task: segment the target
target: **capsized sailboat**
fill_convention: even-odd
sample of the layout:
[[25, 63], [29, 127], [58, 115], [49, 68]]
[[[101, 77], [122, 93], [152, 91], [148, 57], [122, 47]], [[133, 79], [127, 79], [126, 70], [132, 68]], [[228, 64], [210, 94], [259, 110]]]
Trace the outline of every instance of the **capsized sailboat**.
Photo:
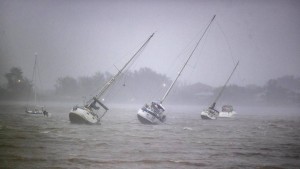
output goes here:
[[212, 120], [217, 119], [217, 118], [219, 115], [219, 111], [215, 109], [216, 104], [218, 100], [223, 92], [226, 86], [233, 74], [237, 67], [239, 63], [238, 61], [234, 68], [229, 77], [218, 94], [212, 105], [207, 109], [203, 110], [201, 113], [201, 118], [204, 119]]
[[[72, 110], [71, 110], [69, 114], [69, 118], [71, 123], [82, 124], [100, 124], [100, 123], [101, 118], [106, 114], [106, 112], [110, 109], [100, 101], [100, 97], [104, 95], [104, 94], [108, 89], [108, 88], [112, 86], [116, 80], [133, 59], [143, 50], [151, 39], [153, 37], [154, 33], [153, 33], [139, 49], [130, 59], [110, 80], [103, 86], [99, 93], [92, 98], [83, 105], [85, 106], [74, 106]], [[101, 108], [97, 106], [101, 106], [104, 110], [103, 114], [99, 117], [97, 111]]]
[[190, 54], [188, 58], [179, 72], [176, 78], [172, 83], [168, 90], [166, 92], [162, 99], [159, 101], [152, 101], [150, 105], [146, 104], [140, 109], [138, 110], [137, 117], [139, 121], [143, 124], [157, 124], [164, 123], [166, 120], [166, 116], [164, 113], [165, 109], [162, 104], [168, 95], [184, 69], [191, 58], [193, 54], [197, 48], [200, 42], [204, 36], [211, 24], [215, 18], [215, 15], [214, 15], [201, 37], [198, 41], [194, 48]]
[[38, 105], [37, 90], [37, 83], [38, 71], [37, 54], [35, 54], [35, 59], [33, 71], [32, 80], [33, 89], [34, 99], [34, 103], [31, 105], [26, 105], [26, 107], [25, 112], [29, 114], [45, 114], [43, 115], [48, 116], [48, 112], [46, 111], [45, 106], [42, 106]]

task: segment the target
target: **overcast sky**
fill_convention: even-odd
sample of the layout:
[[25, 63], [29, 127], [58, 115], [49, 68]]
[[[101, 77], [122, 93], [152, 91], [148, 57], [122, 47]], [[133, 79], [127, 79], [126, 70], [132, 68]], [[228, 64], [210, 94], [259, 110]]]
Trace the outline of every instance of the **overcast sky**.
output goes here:
[[0, 59], [1, 85], [6, 81], [3, 76], [13, 66], [21, 67], [26, 77], [31, 78], [34, 61], [34, 54], [38, 52], [41, 80], [47, 88], [52, 88], [58, 77], [69, 76], [75, 77], [92, 75], [98, 71], [117, 72], [113, 65], [121, 67], [129, 58], [153, 32], [157, 33], [131, 69], [136, 70], [142, 67], [148, 67], [173, 79], [187, 57], [183, 51], [190, 52], [190, 48], [201, 35], [214, 14], [217, 14], [216, 19], [188, 66], [180, 78], [180, 82], [191, 83], [199, 82], [214, 86], [222, 85], [234, 67], [234, 62], [240, 60], [240, 64], [230, 83], [242, 85], [254, 84], [263, 85], [267, 80], [285, 75], [291, 75], [300, 76], [300, 1], [277, 0], [263, 0], [217, 1], [209, 0], [155, 1], [121, 0], [93, 1], [77, 0], [73, 1], [53, 0], [46, 1], [34, 0], [17, 1], [11, 0], [0, 0]]

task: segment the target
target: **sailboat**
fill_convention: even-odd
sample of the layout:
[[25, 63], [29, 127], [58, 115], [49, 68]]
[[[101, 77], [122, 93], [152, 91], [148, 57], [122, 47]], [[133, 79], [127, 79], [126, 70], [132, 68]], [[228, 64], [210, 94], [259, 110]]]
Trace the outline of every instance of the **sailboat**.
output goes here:
[[218, 100], [223, 92], [226, 86], [233, 74], [237, 67], [239, 63], [239, 61], [238, 61], [234, 68], [229, 77], [218, 94], [212, 105], [207, 109], [206, 109], [201, 112], [201, 118], [203, 119], [216, 120], [219, 115], [219, 111], [215, 109], [216, 104]]
[[[71, 123], [82, 124], [100, 124], [101, 117], [102, 118], [106, 113], [109, 109], [109, 108], [100, 101], [100, 97], [104, 95], [107, 90], [113, 85], [116, 80], [121, 74], [131, 61], [143, 50], [151, 39], [153, 37], [154, 33], [153, 33], [139, 49], [130, 59], [106, 84], [102, 87], [98, 94], [97, 94], [92, 98], [83, 105], [85, 106], [74, 106], [72, 110], [71, 110], [69, 114], [69, 118]], [[99, 117], [97, 111], [101, 108], [97, 106], [101, 106], [104, 110], [103, 114]]]
[[220, 113], [219, 111], [219, 115], [218, 117], [226, 118], [230, 118], [235, 116], [236, 115], [236, 111], [234, 110], [232, 105], [225, 105], [221, 107], [223, 108], [222, 109]]
[[160, 98], [160, 101], [152, 101], [150, 105], [146, 104], [140, 109], [138, 110], [137, 117], [139, 121], [143, 124], [160, 124], [165, 122], [166, 120], [166, 116], [164, 113], [165, 109], [162, 104], [165, 100], [168, 95], [184, 69], [191, 58], [193, 54], [197, 48], [200, 42], [204, 36], [211, 24], [215, 18], [215, 15], [214, 15], [201, 37], [198, 41], [194, 48], [190, 54], [188, 58], [179, 72], [177, 76], [168, 89], [161, 100]]
[[48, 112], [46, 110], [44, 106], [42, 106], [38, 105], [37, 100], [37, 83], [38, 71], [37, 54], [35, 54], [35, 60], [34, 64], [32, 80], [33, 88], [34, 99], [34, 103], [31, 105], [28, 104], [26, 107], [26, 108], [25, 112], [29, 114], [45, 114], [43, 115], [48, 116]]

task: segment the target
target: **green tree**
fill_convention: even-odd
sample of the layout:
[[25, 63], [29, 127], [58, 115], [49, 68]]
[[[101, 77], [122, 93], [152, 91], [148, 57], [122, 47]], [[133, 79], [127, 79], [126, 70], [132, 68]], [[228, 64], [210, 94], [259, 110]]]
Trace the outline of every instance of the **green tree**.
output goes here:
[[23, 78], [23, 73], [21, 69], [16, 67], [14, 67], [10, 69], [10, 72], [5, 74], [5, 76], [8, 82], [7, 85], [7, 92], [11, 94], [11, 97], [24, 96], [25, 96], [32, 91], [32, 85], [28, 79], [24, 77]]
[[57, 94], [62, 95], [73, 96], [78, 95], [79, 86], [77, 80], [74, 78], [67, 76], [68, 77], [64, 77], [58, 78], [55, 85], [56, 91]]

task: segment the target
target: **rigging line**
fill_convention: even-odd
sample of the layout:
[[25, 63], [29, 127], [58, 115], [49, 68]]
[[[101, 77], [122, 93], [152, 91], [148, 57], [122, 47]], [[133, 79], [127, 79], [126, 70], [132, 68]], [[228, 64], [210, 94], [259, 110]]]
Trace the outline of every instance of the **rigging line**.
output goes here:
[[35, 54], [35, 60], [33, 69], [32, 78], [32, 82], [34, 82], [35, 72], [36, 66], [37, 54]]
[[[111, 54], [109, 57], [111, 61], [103, 67], [102, 66], [102, 70], [111, 70], [113, 69], [114, 71], [115, 67], [114, 64], [118, 64], [124, 62], [122, 61], [126, 62], [126, 59], [128, 56], [129, 58], [132, 53], [131, 49], [130, 51], [125, 51], [126, 53], [121, 55], [121, 58], [120, 55], [115, 55], [111, 56]], [[134, 51], [140, 48], [138, 47], [136, 47], [132, 50]], [[139, 45], [142, 44], [141, 42]], [[99, 88], [101, 88], [100, 86]], [[110, 63], [112, 64], [109, 64]]]
[[195, 61], [193, 66], [191, 66], [192, 68], [192, 70], [188, 76], [189, 79], [194, 73], [196, 69], [196, 65], [197, 65], [200, 59], [200, 55], [201, 57], [204, 50], [205, 46], [206, 47], [208, 35], [207, 34], [209, 34], [214, 27], [212, 24], [211, 28], [207, 31], [207, 33], [204, 37], [202, 43], [202, 45], [200, 45], [198, 51], [198, 55], [199, 57], [194, 58], [197, 60]]
[[[34, 88], [34, 78], [35, 71], [36, 59], [36, 55], [38, 54], [35, 54], [35, 60], [33, 68], [32, 77], [30, 80], [32, 81], [29, 81], [33, 84], [31, 84], [32, 86], [30, 87], [33, 87], [32, 89], [35, 90]], [[30, 101], [30, 99], [32, 95], [33, 94], [31, 90], [28, 90], [27, 97], [28, 95], [28, 100], [27, 104], [29, 107]]]
[[[194, 43], [202, 33], [203, 31], [204, 33], [205, 28], [204, 28], [195, 35], [197, 36], [193, 36], [195, 37], [191, 40], [190, 41], [186, 46], [183, 51], [179, 53], [175, 59], [173, 60], [173, 64], [170, 65], [174, 65], [175, 61], [176, 61], [185, 53], [187, 53], [190, 48], [193, 48], [192, 43]], [[193, 70], [190, 75], [191, 77], [191, 75], [195, 70], [195, 66], [197, 62], [198, 62], [200, 58], [198, 57], [195, 64], [194, 63]], [[207, 35], [204, 35], [204, 43], [206, 43]], [[199, 50], [201, 54], [202, 49], [203, 51], [204, 46], [202, 46]], [[211, 30], [209, 29], [206, 31], [208, 32]]]
[[102, 86], [106, 84], [104, 83], [107, 83], [113, 76], [113, 74], [111, 74], [108, 72], [105, 72], [101, 73], [103, 76], [103, 80], [101, 84], [94, 84], [97, 86], [95, 90], [89, 93], [91, 94], [88, 95], [93, 96], [94, 94], [95, 93], [96, 93], [101, 90]]
[[[117, 94], [115, 93], [120, 93], [120, 89], [121, 90], [123, 86], [122, 86], [120, 81], [116, 81], [112, 87], [108, 89], [107, 88], [107, 93], [105, 93], [102, 97], [102, 98], [106, 98], [105, 101], [108, 97], [109, 98], [112, 100], [115, 98], [113, 96]], [[123, 74], [119, 75], [122, 76], [123, 76]]]
[[[37, 58], [36, 71], [36, 77], [37, 75], [36, 79], [37, 77], [36, 82], [36, 88], [37, 96], [40, 89], [38, 86], [39, 83], [41, 85], [40, 75], [39, 72], [38, 60]], [[40, 104], [40, 100], [38, 98], [37, 100], [37, 104]]]
[[[142, 47], [138, 47], [134, 48], [139, 50], [133, 55], [137, 56], [134, 58], [131, 57], [131, 62], [135, 62], [136, 60], [136, 58], [140, 56], [142, 52], [146, 47], [147, 46], [150, 39], [149, 38], [146, 42], [142, 43], [143, 45]], [[105, 86], [111, 79], [111, 78], [119, 73], [121, 74], [119, 69], [118, 72], [115, 74], [111, 74], [112, 76], [110, 77], [105, 79], [104, 84]], [[95, 92], [99, 91], [103, 89], [103, 85], [100, 85], [96, 90]], [[128, 63], [127, 61], [127, 66], [129, 67], [133, 64], [132, 63]], [[128, 69], [128, 68], [124, 68], [124, 65], [123, 68], [126, 72]], [[151, 37], [155, 34], [154, 32]], [[109, 67], [111, 67], [110, 65]]]
[[[151, 87], [147, 89], [152, 91], [148, 92], [147, 93], [146, 98], [148, 98], [149, 102], [155, 100], [153, 101], [158, 100], [159, 100], [160, 94], [165, 92], [165, 87], [160, 86], [167, 83], [169, 79], [166, 75], [160, 74], [159, 74], [156, 72], [154, 73], [158, 74], [158, 77], [162, 76], [162, 80], [159, 84], [158, 86], [149, 86]], [[169, 81], [171, 81], [170, 85], [172, 82], [172, 80]], [[160, 81], [160, 80], [161, 79], [157, 80]]]
[[233, 66], [234, 65], [237, 63], [234, 61], [232, 49], [228, 39], [226, 35], [218, 21], [219, 20], [215, 20], [217, 21], [218, 29], [219, 27], [220, 31], [222, 34], [225, 40], [225, 42], [228, 46], [231, 58], [233, 62]]
[[123, 75], [123, 80], [124, 84], [122, 85], [125, 85], [125, 80], [126, 80], [128, 75], [127, 74], [129, 71], [129, 69], [136, 66], [136, 64], [135, 64], [137, 60], [141, 55], [141, 53], [146, 49], [144, 48], [143, 48], [132, 61], [133, 62], [129, 63], [128, 67], [126, 67], [124, 72], [122, 73]]
[[[126, 64], [122, 67], [118, 73], [113, 76], [103, 87], [100, 91], [95, 97], [98, 98], [105, 93], [106, 90], [112, 85], [113, 85], [116, 79], [128, 65], [142, 50], [143, 52], [143, 49], [147, 46], [151, 39], [154, 35], [154, 32], [139, 49], [139, 50], [135, 52], [135, 53]], [[90, 102], [92, 100], [88, 101]], [[92, 103], [90, 103], [88, 103], [90, 104]]]
[[[204, 28], [196, 34], [189, 42], [181, 52], [177, 55], [176, 55], [175, 59], [173, 59], [171, 64], [169, 65], [171, 66], [168, 66], [167, 72], [173, 72], [177, 72], [174, 67], [175, 63], [176, 62], [180, 59], [184, 60], [183, 59], [185, 58], [182, 58], [186, 52], [187, 53], [190, 49], [191, 47], [192, 49], [192, 44], [195, 43], [196, 40], [201, 34], [204, 30], [206, 28]], [[151, 94], [149, 91], [148, 98], [153, 98], [157, 96], [158, 94], [163, 92], [165, 88], [161, 88], [155, 92], [151, 92]], [[205, 36], [205, 40], [206, 38], [208, 36]], [[172, 84], [172, 81], [170, 78], [171, 82]], [[197, 60], [199, 60], [198, 58]], [[169, 74], [171, 73], [167, 73]], [[155, 94], [156, 96], [154, 96]], [[171, 70], [172, 68], [172, 71]]]
[[[94, 86], [91, 87], [95, 87], [95, 89], [88, 92], [89, 93], [85, 95], [82, 97], [91, 98], [92, 98], [94, 94], [95, 93], [96, 93], [101, 90], [101, 89], [105, 83], [106, 83], [115, 75], [108, 73], [110, 72], [105, 71], [107, 72], [98, 72], [103, 76], [103, 80], [99, 83], [101, 84], [96, 84], [95, 82], [96, 87]], [[88, 99], [84, 101], [85, 103], [88, 102], [89, 99]], [[93, 79], [93, 76], [90, 77], [87, 77]], [[105, 75], [107, 74], [110, 76]], [[97, 72], [96, 74], [94, 76], [96, 76]]]
[[[216, 20], [217, 22], [217, 24], [220, 30], [224, 37], [225, 41], [227, 44], [229, 48], [230, 55], [232, 59], [233, 63], [234, 66], [236, 63], [234, 60], [233, 55], [232, 48], [227, 37], [227, 36], [223, 30], [221, 26], [218, 22], [218, 20]], [[240, 76], [240, 72], [238, 70], [237, 75], [241, 80], [243, 83], [244, 81], [241, 75]], [[240, 60], [238, 56], [237, 57], [237, 62], [239, 62], [239, 60]]]
[[135, 64], [138, 59], [141, 55], [141, 54], [145, 49], [146, 48], [142, 48], [142, 49], [132, 61], [132, 63], [131, 61], [126, 69], [125, 67], [125, 71], [122, 73], [124, 74], [123, 79], [124, 85], [125, 83], [126, 78], [127, 80], [128, 73], [130, 68], [133, 70], [136, 68], [137, 64]]
[[225, 83], [218, 94], [218, 95], [214, 101], [213, 103], [215, 104], [218, 100], [223, 92], [226, 86], [231, 78], [237, 67], [239, 63], [239, 61], [238, 61], [230, 75], [228, 79], [227, 79]]
[[[132, 51], [136, 51], [139, 50], [139, 52], [135, 55], [137, 56], [132, 59], [132, 60], [125, 69], [124, 72], [128, 71], [129, 68], [132, 67], [132, 66], [136, 61], [139, 56], [140, 58], [141, 53], [144, 51], [146, 46], [142, 48], [140, 47], [139, 46], [145, 43], [140, 43], [136, 46], [138, 47], [136, 47], [131, 51], [128, 51], [126, 55], [125, 55], [120, 59], [119, 59], [114, 63], [121, 63], [125, 61], [126, 62], [128, 58], [129, 56], [129, 58], [131, 57], [133, 52]], [[156, 33], [155, 31], [154, 34]]]
[[[125, 90], [132, 95], [133, 95], [133, 96], [136, 100], [138, 98], [136, 94], [136, 92], [133, 92], [136, 90], [134, 88], [135, 86], [131, 84], [127, 85], [126, 84], [126, 88], [129, 90]], [[125, 87], [124, 84], [123, 87]], [[129, 97], [131, 97], [130, 95]]]
[[36, 92], [37, 88], [36, 81], [36, 76], [37, 62], [37, 54], [35, 54], [35, 61], [33, 73], [33, 80], [34, 94], [33, 92], [34, 96], [34, 108], [35, 108], [37, 103], [36, 102]]
[[163, 97], [160, 101], [160, 103], [164, 103], [163, 102], [170, 92], [172, 88], [176, 82], [186, 66], [189, 61], [193, 55], [195, 51], [200, 43], [202, 39], [210, 27], [210, 26], [215, 18], [216, 16], [215, 14], [209, 23], [201, 37], [197, 42], [196, 46], [194, 47], [192, 51], [189, 55], [188, 59], [185, 62], [183, 66], [179, 72], [176, 78], [171, 85]]
[[39, 63], [37, 59], [37, 72], [37, 73], [39, 81], [40, 86], [39, 90], [42, 90], [43, 89], [43, 85], [41, 79], [40, 71], [39, 64], [38, 63]]
[[[176, 71], [174, 65], [175, 65], [175, 61], [176, 63], [179, 59], [184, 60], [183, 56], [185, 56], [185, 55], [190, 49], [191, 47], [192, 49], [192, 44], [195, 43], [195, 42], [197, 38], [203, 30], [201, 31], [194, 36], [185, 47], [178, 55], [177, 54], [174, 60], [173, 58], [173, 60], [169, 67], [167, 72], [172, 72]], [[172, 67], [172, 71], [170, 71], [171, 69]]]

